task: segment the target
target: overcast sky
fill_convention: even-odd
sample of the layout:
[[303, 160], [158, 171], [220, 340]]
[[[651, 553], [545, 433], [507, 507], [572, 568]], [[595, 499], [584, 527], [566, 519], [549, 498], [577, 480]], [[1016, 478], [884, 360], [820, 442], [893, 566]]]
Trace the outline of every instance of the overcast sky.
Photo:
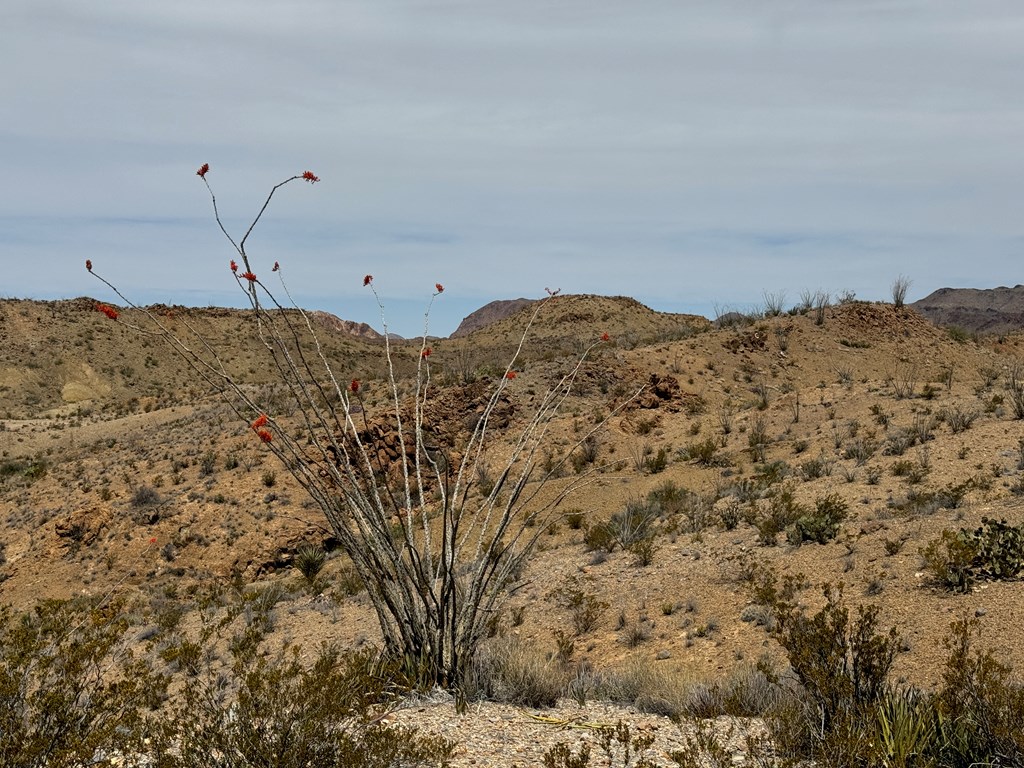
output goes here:
[[309, 168], [323, 180], [283, 187], [248, 244], [261, 279], [278, 259], [299, 304], [381, 326], [361, 282], [369, 272], [387, 303], [392, 331], [413, 335], [435, 281], [448, 287], [434, 312], [432, 331], [445, 336], [469, 312], [492, 299], [542, 296], [544, 289], [632, 296], [657, 309], [713, 315], [716, 307], [750, 308], [767, 292], [785, 291], [794, 304], [801, 290], [855, 291], [859, 298], [883, 299], [900, 273], [911, 278], [910, 301], [941, 287], [991, 287], [1020, 283], [1024, 224], [1024, 2], [977, 0], [371, 0], [174, 0], [3, 0], [0, 14], [0, 297], [113, 297], [82, 268], [85, 258], [138, 302], [237, 305], [241, 298], [226, 266], [233, 253], [213, 221], [209, 196], [194, 172], [205, 161], [229, 231], [242, 232], [274, 183]]

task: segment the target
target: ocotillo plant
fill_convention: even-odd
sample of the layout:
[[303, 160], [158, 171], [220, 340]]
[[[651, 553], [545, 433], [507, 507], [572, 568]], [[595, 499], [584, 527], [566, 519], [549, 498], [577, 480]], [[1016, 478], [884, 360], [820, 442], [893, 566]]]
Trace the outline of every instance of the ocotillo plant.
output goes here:
[[[609, 339], [606, 333], [587, 346], [571, 368], [543, 397], [518, 431], [496, 452], [494, 416], [514, 385], [521, 356], [534, 322], [557, 291], [536, 303], [512, 357], [483, 394], [481, 411], [457, 441], [440, 439], [427, 330], [431, 306], [445, 288], [437, 282], [426, 311], [413, 380], [405, 395], [395, 371], [398, 351], [389, 338], [382, 302], [369, 273], [362, 280], [381, 308], [389, 395], [387, 409], [374, 415], [376, 429], [369, 429], [360, 381], [336, 373], [323, 350], [313, 320], [292, 301], [277, 261], [270, 270], [279, 278], [285, 306], [258, 275], [245, 246], [278, 189], [294, 180], [320, 181], [310, 170], [275, 185], [240, 240], [232, 237], [222, 221], [205, 163], [197, 173], [210, 193], [215, 221], [236, 252], [229, 271], [248, 300], [253, 331], [273, 362], [275, 376], [294, 400], [302, 429], [290, 430], [226, 369], [218, 349], [185, 321], [189, 335], [175, 333], [162, 317], [132, 303], [88, 261], [86, 267], [149, 322], [145, 332], [159, 335], [213, 387], [318, 504], [340, 546], [360, 575], [378, 617], [386, 652], [406, 659], [422, 680], [457, 687], [503, 596], [521, 572], [547, 522], [565, 496], [586, 479], [586, 473], [544, 489], [560, 472], [571, 450], [559, 462], [541, 461], [553, 421], [567, 398], [589, 352]], [[481, 466], [493, 471], [497, 479], [485, 494], [474, 488]], [[391, 454], [381, 451], [381, 432], [388, 432]], [[580, 437], [577, 448], [605, 422]]]

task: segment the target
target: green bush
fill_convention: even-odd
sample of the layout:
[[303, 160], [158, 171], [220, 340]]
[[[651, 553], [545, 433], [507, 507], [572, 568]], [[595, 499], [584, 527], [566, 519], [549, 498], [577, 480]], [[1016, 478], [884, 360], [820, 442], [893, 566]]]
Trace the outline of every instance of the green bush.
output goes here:
[[85, 603], [46, 601], [30, 612], [19, 616], [8, 608], [0, 609], [0, 765], [28, 768], [56, 768], [90, 765], [96, 755], [140, 750], [146, 730], [146, 714], [160, 703], [168, 681], [136, 656], [131, 644], [124, 639], [129, 624], [122, 616], [120, 603], [97, 608]]
[[942, 685], [934, 705], [940, 717], [936, 746], [943, 765], [959, 766], [982, 765], [1024, 766], [1024, 733], [1019, 725], [1024, 721], [1024, 686], [1010, 678], [1012, 669], [996, 660], [992, 651], [979, 652], [972, 649], [972, 635], [981, 633], [978, 619], [962, 619], [953, 623], [946, 644], [949, 653], [945, 666]]
[[997, 581], [1014, 579], [1024, 573], [1024, 526], [1011, 526], [1004, 520], [996, 521], [987, 517], [982, 519], [982, 525], [972, 532], [964, 528], [957, 532], [945, 529], [938, 539], [934, 540], [921, 550], [926, 568], [936, 583], [954, 592], [968, 592], [977, 580]]
[[802, 728], [791, 728], [790, 739], [795, 733], [803, 743], [783, 745], [791, 748], [808, 749], [813, 757], [825, 758], [825, 764], [834, 764], [828, 758], [845, 754], [844, 766], [862, 764], [852, 758], [870, 752], [874, 733], [875, 709], [887, 691], [887, 679], [899, 647], [899, 640], [895, 628], [880, 633], [878, 626], [879, 610], [877, 606], [862, 606], [853, 621], [842, 599], [842, 588], [824, 585], [826, 604], [818, 613], [810, 617], [789, 603], [777, 603], [778, 625], [773, 634], [784, 650], [801, 688], [804, 706], [795, 706], [790, 714], [802, 713], [806, 719]]
[[669, 453], [667, 448], [662, 447], [652, 456], [645, 457], [644, 466], [647, 471], [652, 474], [656, 474], [662, 472], [668, 466], [669, 460]]
[[684, 460], [693, 461], [700, 465], [709, 467], [718, 466], [723, 463], [721, 458], [717, 456], [720, 445], [717, 439], [708, 437], [703, 440], [693, 443], [680, 449], [680, 455]]
[[378, 661], [375, 652], [343, 653], [332, 647], [323, 647], [309, 668], [301, 662], [297, 647], [270, 654], [258, 652], [255, 644], [235, 645], [230, 671], [214, 674], [212, 669], [187, 681], [156, 737], [152, 751], [159, 768], [187, 768], [269, 766], [296, 768], [312, 765], [363, 768], [446, 765], [453, 746], [444, 740], [417, 736], [412, 730], [384, 725], [371, 716], [373, 708], [401, 691], [394, 682], [398, 670]]
[[797, 520], [810, 514], [807, 508], [797, 502], [791, 485], [785, 485], [778, 488], [769, 498], [767, 508], [755, 518], [754, 524], [757, 529], [759, 542], [766, 546], [774, 546], [778, 535], [794, 524]]
[[814, 511], [798, 517], [787, 531], [787, 537], [790, 543], [797, 544], [809, 541], [824, 544], [834, 539], [838, 533], [841, 524], [846, 518], [848, 514], [848, 504], [836, 494], [832, 493], [816, 499]]

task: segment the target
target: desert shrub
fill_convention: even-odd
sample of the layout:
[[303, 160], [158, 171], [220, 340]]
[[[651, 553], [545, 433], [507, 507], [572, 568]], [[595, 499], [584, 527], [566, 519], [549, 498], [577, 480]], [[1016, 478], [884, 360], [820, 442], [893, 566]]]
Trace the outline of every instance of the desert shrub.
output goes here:
[[703, 440], [693, 443], [680, 449], [680, 455], [684, 460], [691, 461], [703, 466], [719, 466], [721, 462], [721, 458], [717, 456], [720, 446], [719, 441], [713, 437], [708, 437]]
[[921, 549], [921, 554], [927, 571], [935, 582], [954, 592], [969, 592], [974, 582], [972, 565], [976, 551], [972, 542], [965, 536], [946, 529], [940, 536]]
[[1019, 365], [1014, 365], [1010, 372], [1007, 384], [1007, 390], [1015, 419], [1024, 419], [1024, 376]]
[[556, 590], [553, 595], [559, 603], [569, 611], [574, 630], [577, 636], [587, 634], [596, 628], [603, 614], [608, 609], [608, 604], [597, 599], [593, 594], [586, 592], [575, 584]]
[[600, 444], [595, 434], [590, 434], [583, 439], [569, 457], [574, 470], [577, 474], [581, 473], [596, 462], [599, 454]]
[[832, 460], [823, 454], [820, 454], [817, 458], [804, 460], [799, 466], [798, 470], [801, 478], [807, 481], [831, 475], [833, 466]]
[[[344, 653], [330, 646], [322, 648], [310, 666], [302, 664], [298, 648], [286, 648], [270, 654], [257, 651], [257, 644], [235, 644], [229, 670], [188, 677], [151, 749], [161, 768], [206, 768], [211, 765], [230, 766], [272, 765], [281, 768], [300, 768], [308, 765], [371, 768], [383, 768], [394, 765], [427, 767], [445, 762], [453, 746], [442, 739], [417, 736], [413, 730], [385, 725], [370, 715], [372, 710], [403, 692], [394, 680], [400, 676], [397, 668], [381, 663], [373, 651]], [[210, 762], [218, 754], [224, 762]]]
[[648, 493], [647, 500], [658, 507], [665, 516], [672, 516], [682, 513], [690, 502], [693, 495], [692, 492], [670, 480], [665, 480]]
[[893, 282], [891, 288], [893, 303], [896, 308], [903, 308], [907, 292], [912, 282], [906, 276], [900, 275]]
[[764, 317], [777, 317], [783, 314], [786, 297], [785, 291], [771, 292], [763, 291], [763, 296], [765, 305], [764, 312]]
[[972, 646], [972, 635], [981, 633], [978, 619], [962, 619], [953, 623], [945, 644], [949, 652], [935, 706], [941, 718], [935, 732], [938, 752], [944, 765], [962, 766], [977, 765], [1024, 765], [1024, 733], [1019, 726], [1024, 719], [1024, 686], [1010, 678], [1012, 669], [995, 658], [993, 651], [975, 651]]
[[720, 522], [724, 530], [729, 531], [735, 530], [739, 524], [744, 518], [742, 503], [737, 498], [731, 498], [720, 508], [719, 515]]
[[120, 604], [97, 605], [52, 601], [39, 604], [31, 613], [19, 615], [7, 608], [0, 609], [0, 764], [28, 768], [60, 768], [93, 764], [95, 755], [116, 752], [137, 752], [142, 748], [148, 712], [161, 702], [167, 681], [137, 657], [126, 634], [129, 627]]
[[1015, 579], [1024, 573], [1024, 526], [1015, 527], [1007, 524], [1005, 520], [996, 521], [989, 518], [982, 518], [982, 525], [973, 531], [961, 529], [957, 532], [945, 529], [938, 539], [934, 540], [921, 550], [926, 569], [937, 583], [953, 592], [968, 592], [977, 580], [997, 581]]
[[969, 479], [959, 483], [950, 483], [940, 489], [936, 490], [934, 496], [936, 505], [948, 509], [957, 509], [961, 507], [968, 492], [974, 488], [976, 484], [973, 479]]
[[142, 508], [152, 506], [160, 502], [160, 495], [155, 489], [148, 485], [143, 484], [136, 487], [132, 493], [130, 500], [131, 505], [136, 508]]
[[9, 478], [21, 478], [25, 484], [30, 485], [47, 474], [49, 466], [48, 462], [41, 454], [31, 460], [13, 459], [0, 459], [0, 486], [4, 485]]
[[365, 589], [365, 585], [357, 570], [351, 565], [346, 565], [336, 571], [332, 577], [332, 582], [337, 588], [340, 594], [346, 596], [353, 596], [358, 594]]
[[958, 434], [970, 428], [978, 416], [977, 411], [965, 409], [957, 405], [944, 410], [942, 415], [944, 420], [954, 434]]
[[846, 519], [848, 512], [848, 505], [841, 497], [833, 493], [816, 499], [814, 511], [798, 517], [787, 531], [787, 537], [790, 543], [797, 544], [808, 541], [824, 544], [834, 539], [838, 533], [841, 523]]
[[726, 715], [736, 717], [761, 717], [778, 703], [782, 694], [775, 671], [769, 668], [767, 662], [760, 662], [756, 665], [742, 664], [726, 677], [707, 683], [696, 683], [689, 687], [682, 711], [688, 716], [708, 719]]
[[767, 430], [767, 423], [762, 417], [758, 417], [751, 424], [747, 435], [748, 443], [748, 447], [752, 457], [755, 462], [765, 462], [766, 452], [769, 441]]
[[778, 535], [794, 524], [797, 520], [810, 514], [807, 508], [796, 501], [793, 489], [790, 485], [784, 485], [777, 489], [768, 499], [767, 507], [760, 512], [754, 521], [760, 543], [767, 546], [774, 546]]
[[564, 517], [570, 530], [579, 530], [583, 528], [585, 519], [585, 514], [580, 508], [573, 508], [568, 510], [564, 513]]
[[605, 521], [591, 525], [586, 531], [584, 538], [584, 544], [588, 551], [596, 551], [609, 553], [613, 551], [618, 541], [612, 529], [611, 521]]
[[710, 497], [704, 497], [697, 494], [691, 494], [683, 511], [683, 516], [686, 522], [685, 531], [692, 533], [699, 533], [712, 524], [714, 518], [713, 503]]
[[908, 449], [914, 445], [914, 437], [907, 432], [901, 431], [887, 437], [883, 447], [882, 454], [886, 456], [902, 456]]
[[778, 604], [778, 626], [774, 634], [784, 651], [800, 686], [801, 694], [810, 707], [796, 708], [811, 717], [804, 723], [802, 735], [813, 757], [824, 758], [826, 764], [832, 764], [829, 757], [845, 755], [846, 764], [859, 764], [854, 758], [873, 756], [876, 708], [888, 689], [888, 675], [897, 654], [900, 642], [895, 627], [884, 633], [878, 627], [878, 606], [861, 606], [853, 620], [842, 600], [842, 589], [824, 585], [826, 605], [811, 617], [786, 602]]
[[915, 485], [923, 481], [930, 471], [929, 467], [908, 459], [901, 459], [893, 463], [890, 469], [891, 473], [895, 476], [904, 478], [907, 483], [911, 485]]
[[[646, 733], [633, 735], [628, 725], [618, 721], [615, 726], [606, 725], [599, 728], [597, 732], [597, 744], [603, 755], [602, 763], [610, 768], [617, 766], [624, 768], [653, 768], [654, 764], [643, 755], [654, 743], [654, 735]], [[559, 743], [547, 751], [543, 758], [545, 768], [587, 768], [590, 764], [591, 746], [586, 743], [582, 744], [575, 753], [564, 743]]]
[[922, 445], [929, 441], [934, 439], [934, 430], [937, 420], [933, 417], [929, 415], [919, 413], [914, 416], [914, 421], [910, 429], [910, 433], [915, 442]]
[[781, 579], [775, 571], [769, 567], [756, 564], [748, 564], [740, 578], [747, 583], [752, 603], [756, 605], [772, 608], [792, 603], [797, 594], [808, 588], [809, 584], [805, 576], [802, 572], [794, 574], [784, 574]]
[[857, 438], [846, 447], [843, 454], [843, 459], [853, 459], [857, 466], [861, 466], [874, 455], [877, 450], [877, 443], [873, 440], [861, 438]]
[[753, 478], [758, 487], [767, 489], [783, 481], [790, 473], [790, 467], [785, 461], [779, 460], [758, 466]]
[[[249, 301], [248, 326], [279, 392], [292, 406], [280, 410], [272, 399], [226, 373], [218, 343], [211, 339], [183, 339], [145, 307], [133, 307], [148, 333], [166, 343], [240, 419], [254, 444], [276, 457], [309, 496], [366, 587], [388, 656], [402, 657], [429, 682], [457, 688], [501, 601], [521, 574], [570, 488], [545, 495], [545, 484], [569, 458], [552, 459], [549, 471], [542, 471], [551, 452], [551, 426], [578, 385], [588, 354], [609, 339], [595, 338], [535, 402], [532, 412], [515, 414], [514, 424], [499, 425], [529, 337], [549, 298], [533, 303], [518, 342], [493, 378], [458, 394], [476, 400], [470, 420], [453, 423], [437, 391], [426, 326], [418, 347], [385, 341], [381, 363], [388, 372], [382, 398], [363, 403], [364, 386], [340, 372], [341, 362], [329, 359], [306, 312], [273, 293], [270, 269], [251, 257], [246, 247], [275, 194], [294, 181], [318, 182], [312, 171], [294, 175], [273, 186], [243, 234], [232, 236], [220, 215], [205, 163], [197, 173], [210, 196], [214, 222], [230, 245], [232, 259], [224, 273]], [[495, 488], [484, 497], [469, 492], [481, 463], [494, 470]], [[577, 448], [585, 452], [604, 422], [581, 434]], [[372, 275], [366, 274], [361, 286], [381, 304]], [[442, 283], [427, 287], [431, 304], [445, 291]], [[116, 292], [114, 285], [94, 271], [91, 261], [85, 264], [91, 275]], [[293, 412], [298, 429], [281, 420]], [[368, 404], [377, 423], [367, 424]]]
[[467, 677], [466, 692], [468, 697], [535, 707], [549, 707], [555, 704], [566, 688], [568, 676], [564, 667], [538, 650], [513, 637], [505, 638], [496, 638], [482, 645], [480, 651], [473, 660]]
[[[570, 685], [569, 693], [578, 701], [590, 698], [611, 701], [636, 707], [640, 711], [677, 719], [685, 714], [693, 685], [686, 675], [679, 673], [666, 673], [662, 663], [645, 654], [636, 654], [620, 665], [598, 671], [582, 663]], [[644, 642], [644, 627], [633, 624], [627, 628], [638, 633], [638, 643]]]
[[644, 467], [649, 473], [654, 474], [660, 473], [668, 466], [669, 460], [669, 450], [665, 447], [660, 447], [657, 452], [650, 456], [646, 457], [644, 463]]
[[202, 455], [199, 462], [199, 474], [203, 477], [214, 474], [216, 470], [217, 455], [215, 451], [209, 450]]
[[634, 564], [639, 567], [647, 567], [653, 563], [655, 555], [658, 549], [657, 545], [651, 537], [647, 537], [634, 542], [629, 548], [630, 553], [634, 556]]
[[651, 536], [651, 529], [660, 512], [658, 505], [649, 500], [633, 498], [627, 501], [624, 509], [613, 515], [608, 524], [609, 531], [621, 548], [628, 550], [635, 543]]

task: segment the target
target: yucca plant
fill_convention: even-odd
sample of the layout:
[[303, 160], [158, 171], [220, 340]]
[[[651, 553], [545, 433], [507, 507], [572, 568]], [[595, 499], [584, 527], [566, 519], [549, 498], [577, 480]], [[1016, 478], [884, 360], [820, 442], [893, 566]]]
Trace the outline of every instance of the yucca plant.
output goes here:
[[297, 550], [294, 563], [309, 585], [313, 585], [326, 562], [326, 552], [323, 547], [307, 543], [303, 543]]
[[939, 752], [939, 739], [945, 726], [932, 697], [913, 688], [900, 688], [887, 690], [877, 704], [879, 762], [885, 768], [910, 768], [932, 765]]

